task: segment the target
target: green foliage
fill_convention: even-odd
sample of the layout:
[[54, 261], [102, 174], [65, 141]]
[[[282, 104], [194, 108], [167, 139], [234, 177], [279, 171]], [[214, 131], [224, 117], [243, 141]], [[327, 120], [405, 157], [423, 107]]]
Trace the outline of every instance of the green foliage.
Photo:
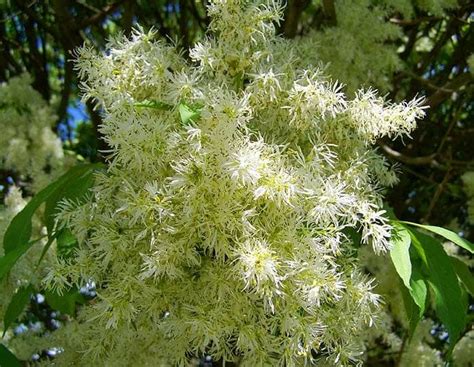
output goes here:
[[[405, 225], [416, 226], [440, 235], [454, 242], [464, 249], [472, 249], [472, 244], [450, 231], [443, 228], [404, 222], [395, 222], [396, 228], [402, 228], [399, 232], [404, 233], [403, 240], [396, 239], [393, 243], [393, 247], [391, 251], [391, 258], [398, 273], [411, 297], [411, 301], [405, 297], [406, 310], [410, 321], [411, 335], [425, 310], [427, 291], [426, 283], [430, 286], [434, 299], [435, 312], [448, 330], [450, 338], [450, 351], [459, 338], [466, 324], [467, 308], [466, 298], [460, 285], [460, 280], [468, 290], [472, 292], [474, 279], [466, 265], [461, 261], [447, 255], [440, 241], [413, 228], [409, 228]], [[405, 231], [409, 234], [411, 241], [405, 237]], [[417, 305], [418, 313], [414, 309], [414, 305]], [[414, 269], [410, 275], [410, 268]]]
[[393, 242], [393, 247], [390, 253], [391, 258], [394, 265], [403, 282], [408, 289], [411, 289], [410, 280], [412, 273], [412, 267], [409, 254], [410, 246], [411, 241], [409, 232], [401, 225], [394, 225], [394, 230], [392, 244]]
[[449, 332], [452, 347], [456, 342], [465, 326], [467, 310], [467, 305], [462, 293], [457, 277], [450, 260], [448, 256], [443, 249], [442, 244], [434, 238], [412, 229], [411, 230], [412, 242], [422, 259], [425, 259], [421, 270], [427, 275], [427, 280], [434, 294], [435, 309], [440, 319], [444, 324]]
[[193, 108], [183, 103], [180, 103], [178, 107], [179, 112], [182, 124], [185, 125], [189, 124], [190, 122], [194, 122], [194, 120], [199, 118], [200, 114], [199, 110]]
[[[45, 188], [32, 198], [25, 208], [14, 217], [6, 231], [4, 238], [5, 255], [0, 260], [0, 279], [4, 278], [23, 254], [38, 240], [29, 241], [31, 234], [33, 216], [41, 205], [45, 203], [44, 219], [48, 232], [48, 241], [38, 261], [38, 265], [55, 239], [57, 241], [57, 255], [63, 258], [69, 257], [74, 248], [76, 240], [69, 230], [63, 228], [55, 229], [55, 217], [58, 210], [58, 206], [62, 200], [72, 200], [79, 203], [86, 195], [93, 183], [95, 171], [102, 168], [102, 164], [84, 164], [72, 168], [57, 180]], [[4, 333], [23, 311], [33, 291], [33, 287], [29, 285], [18, 289], [12, 298], [5, 312], [4, 319]], [[76, 288], [60, 295], [53, 292], [47, 292], [48, 303], [54, 308], [64, 313], [74, 314], [76, 302], [83, 303], [83, 298], [78, 292]]]
[[33, 287], [30, 285], [26, 286], [20, 287], [14, 295], [9, 305], [8, 306], [4, 316], [4, 326], [3, 337], [8, 329], [22, 313], [29, 301], [30, 297], [33, 292]]
[[0, 280], [4, 278], [12, 268], [20, 257], [37, 241], [26, 242], [22, 243], [12, 250], [0, 258]]
[[462, 261], [455, 257], [450, 257], [451, 262], [458, 277], [460, 281], [471, 296], [474, 296], [474, 278], [471, 273], [468, 266]]
[[2, 344], [0, 344], [0, 367], [21, 367], [22, 365], [11, 351], [6, 347]]
[[15, 216], [8, 227], [4, 236], [4, 240], [3, 244], [5, 251], [5, 256], [0, 259], [0, 280], [4, 277], [17, 261], [36, 241], [30, 241], [32, 226], [32, 220], [33, 216], [41, 205], [45, 202], [45, 221], [48, 231], [49, 238], [56, 236], [53, 234], [55, 217], [58, 209], [58, 204], [62, 199], [80, 201], [88, 191], [93, 183], [93, 172], [103, 166], [99, 163], [75, 166], [57, 180], [49, 185], [32, 198], [22, 211]]
[[440, 227], [428, 225], [424, 225], [416, 223], [406, 222], [401, 222], [413, 226], [418, 227], [436, 234], [443, 237], [447, 240], [452, 242], [470, 252], [470, 253], [474, 253], [474, 244], [461, 237], [457, 234], [447, 229]]
[[168, 110], [172, 109], [173, 106], [169, 104], [163, 102], [152, 100], [145, 100], [141, 102], [139, 102], [134, 104], [135, 107], [140, 108], [149, 108], [161, 110]]
[[78, 289], [72, 288], [61, 294], [54, 291], [48, 290], [45, 293], [46, 299], [49, 305], [54, 309], [59, 311], [64, 314], [67, 314], [73, 316], [75, 315], [76, 308], [76, 304], [84, 304], [85, 300], [84, 296], [79, 293]]

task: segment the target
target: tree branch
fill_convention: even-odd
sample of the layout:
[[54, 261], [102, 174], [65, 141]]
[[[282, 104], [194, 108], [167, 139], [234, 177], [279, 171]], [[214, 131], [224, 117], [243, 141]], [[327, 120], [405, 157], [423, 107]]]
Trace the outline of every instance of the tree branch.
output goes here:
[[125, 0], [120, 0], [107, 6], [103, 8], [100, 12], [93, 15], [85, 19], [81, 22], [80, 22], [76, 25], [75, 30], [81, 30], [87, 27], [88, 26], [96, 24], [103, 20], [104, 18], [115, 11]]
[[433, 108], [437, 106], [452, 95], [456, 91], [458, 91], [461, 87], [472, 83], [473, 79], [471, 72], [465, 72], [460, 74], [440, 88], [434, 93], [427, 98], [425, 104]]
[[286, 38], [293, 38], [297, 35], [298, 23], [301, 14], [304, 10], [309, 4], [311, 0], [288, 0], [287, 7], [285, 11], [285, 16], [282, 28], [282, 32]]
[[337, 19], [335, 7], [334, 0], [323, 0], [323, 9], [325, 16], [326, 20], [326, 24], [330, 26], [336, 26], [337, 24]]
[[411, 157], [403, 154], [393, 149], [387, 145], [382, 143], [378, 143], [379, 147], [390, 157], [400, 162], [410, 165], [422, 166], [423, 165], [434, 165], [436, 166], [440, 164], [435, 160], [436, 154], [434, 153], [427, 156]]

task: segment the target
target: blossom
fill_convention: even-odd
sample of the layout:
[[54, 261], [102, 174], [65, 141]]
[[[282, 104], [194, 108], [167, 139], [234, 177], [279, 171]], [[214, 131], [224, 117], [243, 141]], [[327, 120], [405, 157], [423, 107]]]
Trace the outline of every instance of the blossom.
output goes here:
[[[363, 347], [355, 341], [372, 322], [381, 304], [370, 279], [362, 275], [353, 254], [359, 245], [346, 235], [347, 230], [360, 231], [363, 245], [368, 243], [377, 253], [388, 250], [391, 230], [381, 206], [381, 187], [393, 182], [388, 165], [372, 146], [374, 138], [407, 135], [424, 112], [417, 101], [388, 105], [372, 90], [360, 91], [353, 100], [347, 98], [341, 85], [326, 78], [322, 70], [290, 50], [289, 43], [276, 35], [275, 26], [282, 14], [280, 4], [272, 1], [213, 0], [208, 9], [211, 21], [208, 35], [190, 50], [191, 62], [184, 60], [174, 46], [155, 39], [156, 34], [135, 30], [131, 38], [115, 38], [107, 45], [108, 55], [96, 54], [87, 46], [80, 51], [76, 67], [84, 80], [84, 98], [97, 98], [104, 110], [104, 121], [100, 129], [113, 150], [107, 173], [99, 173], [90, 200], [76, 209], [64, 204], [63, 219], [79, 240], [77, 255], [70, 264], [54, 263], [45, 282], [51, 288], [64, 286], [62, 277], [77, 285], [92, 278], [97, 284], [97, 300], [81, 309], [78, 323], [70, 326], [80, 337], [69, 344], [67, 338], [55, 341], [65, 349], [57, 361], [68, 361], [81, 354], [85, 364], [134, 364], [138, 353], [144, 364], [185, 365], [191, 356], [207, 354], [216, 359], [239, 360], [243, 366], [270, 365], [301, 365], [314, 362], [348, 364], [360, 357]], [[192, 114], [192, 119], [183, 118], [183, 109]]]

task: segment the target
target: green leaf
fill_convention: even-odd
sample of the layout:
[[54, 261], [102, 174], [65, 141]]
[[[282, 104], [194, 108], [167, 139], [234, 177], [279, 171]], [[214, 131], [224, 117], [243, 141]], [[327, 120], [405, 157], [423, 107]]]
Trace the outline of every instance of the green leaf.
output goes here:
[[410, 338], [413, 336], [414, 332], [424, 313], [425, 312], [427, 296], [427, 285], [421, 274], [418, 270], [417, 266], [414, 265], [411, 279], [410, 280], [410, 286], [409, 290], [400, 278], [401, 286], [400, 284], [405, 309], [409, 323], [409, 334]]
[[21, 367], [22, 365], [20, 362], [12, 352], [6, 347], [2, 344], [0, 344], [0, 367]]
[[465, 239], [461, 237], [457, 234], [451, 231], [444, 228], [435, 226], [418, 224], [419, 223], [406, 222], [401, 222], [409, 225], [418, 227], [434, 233], [441, 236], [450, 241], [465, 249], [471, 253], [474, 253], [474, 244]]
[[100, 163], [81, 165], [72, 168], [64, 175], [59, 179], [60, 183], [52, 193], [48, 197], [46, 200], [45, 211], [45, 223], [49, 234], [51, 234], [53, 230], [56, 215], [58, 211], [58, 204], [61, 200], [66, 199], [79, 202], [83, 199], [94, 183], [94, 172], [105, 167]]
[[76, 307], [76, 303], [82, 304], [85, 303], [85, 299], [82, 294], [79, 293], [78, 289], [72, 288], [66, 292], [61, 295], [53, 291], [46, 291], [45, 296], [48, 304], [54, 309], [59, 311], [64, 314], [68, 314], [74, 317]]
[[142, 108], [149, 108], [161, 110], [170, 110], [172, 109], [172, 105], [163, 102], [151, 100], [145, 100], [141, 102], [139, 102], [134, 104], [135, 107]]
[[412, 276], [410, 280], [410, 285], [409, 292], [412, 298], [418, 307], [419, 309], [419, 320], [423, 315], [426, 309], [427, 291], [427, 284], [418, 268], [414, 266]]
[[46, 202], [45, 215], [45, 220], [48, 230], [49, 237], [53, 228], [54, 224], [54, 218], [57, 208], [57, 203], [64, 198], [73, 199], [78, 199], [84, 195], [93, 183], [93, 171], [102, 168], [103, 164], [99, 163], [91, 164], [79, 165], [72, 168], [57, 180], [49, 185], [32, 198], [22, 211], [15, 216], [9, 225], [5, 233], [3, 244], [5, 251], [5, 256], [0, 259], [0, 280], [4, 277], [13, 266], [18, 259], [31, 247], [35, 241], [28, 242], [31, 236], [32, 226], [32, 219], [34, 214], [41, 204]]
[[58, 256], [64, 259], [69, 258], [78, 244], [76, 238], [69, 229], [63, 228], [59, 233], [57, 237], [57, 248]]
[[397, 272], [405, 285], [409, 289], [411, 289], [410, 281], [412, 270], [412, 265], [410, 259], [410, 253], [409, 253], [411, 241], [410, 235], [408, 231], [401, 225], [396, 223], [394, 226], [395, 231], [393, 232], [392, 239], [392, 248], [390, 252], [390, 256]]
[[447, 329], [450, 337], [451, 349], [459, 337], [466, 323], [467, 307], [466, 299], [464, 297], [451, 261], [449, 257], [445, 252], [440, 242], [434, 238], [413, 229], [409, 229], [412, 238], [412, 242], [422, 258], [427, 276], [427, 280], [434, 294], [435, 306], [436, 313]]
[[12, 268], [20, 257], [38, 240], [26, 242], [9, 252], [4, 256], [0, 258], [0, 281], [4, 278]]
[[59, 185], [59, 181], [56, 181], [42, 190], [30, 200], [23, 210], [18, 213], [13, 219], [9, 225], [4, 235], [3, 246], [6, 254], [29, 241], [32, 229], [32, 218], [35, 212], [42, 203], [56, 190]]
[[469, 268], [464, 262], [459, 259], [454, 257], [450, 257], [452, 263], [455, 271], [459, 279], [469, 293], [473, 296], [474, 296], [474, 278]]
[[29, 284], [28, 286], [19, 288], [12, 298], [5, 312], [4, 319], [4, 328], [3, 337], [6, 332], [11, 325], [21, 314], [28, 303], [30, 299], [30, 295], [31, 295], [33, 291], [33, 287]]
[[420, 309], [414, 301], [408, 290], [400, 278], [400, 289], [406, 314], [409, 324], [409, 337], [412, 337], [417, 326], [420, 320]]
[[52, 308], [66, 314], [73, 316], [76, 311], [76, 303], [83, 304], [85, 303], [85, 299], [83, 295], [79, 293], [79, 290], [75, 288], [71, 288], [66, 292], [62, 294], [52, 291], [46, 291], [45, 294], [46, 300], [51, 307]]
[[200, 112], [197, 110], [193, 109], [187, 105], [183, 103], [180, 103], [178, 107], [179, 112], [180, 114], [181, 122], [185, 125], [186, 125], [190, 122], [192, 122], [200, 117]]

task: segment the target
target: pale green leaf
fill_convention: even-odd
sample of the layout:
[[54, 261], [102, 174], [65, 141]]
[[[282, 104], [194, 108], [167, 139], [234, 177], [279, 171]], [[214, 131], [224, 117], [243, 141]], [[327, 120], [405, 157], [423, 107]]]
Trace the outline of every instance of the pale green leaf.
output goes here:
[[474, 244], [465, 239], [461, 237], [457, 234], [447, 229], [440, 227], [429, 225], [425, 225], [409, 222], [401, 222], [409, 225], [418, 227], [426, 230], [441, 236], [448, 240], [465, 249], [471, 253], [474, 253]]
[[390, 252], [390, 256], [397, 272], [407, 288], [411, 289], [410, 281], [412, 270], [409, 251], [411, 242], [410, 234], [402, 225], [398, 224], [394, 224], [394, 229], [391, 240], [392, 244], [392, 248]]
[[183, 103], [179, 104], [178, 109], [180, 114], [181, 122], [185, 125], [189, 123], [189, 122], [193, 122], [195, 119], [199, 118], [200, 114], [197, 110], [193, 109], [187, 105]]

